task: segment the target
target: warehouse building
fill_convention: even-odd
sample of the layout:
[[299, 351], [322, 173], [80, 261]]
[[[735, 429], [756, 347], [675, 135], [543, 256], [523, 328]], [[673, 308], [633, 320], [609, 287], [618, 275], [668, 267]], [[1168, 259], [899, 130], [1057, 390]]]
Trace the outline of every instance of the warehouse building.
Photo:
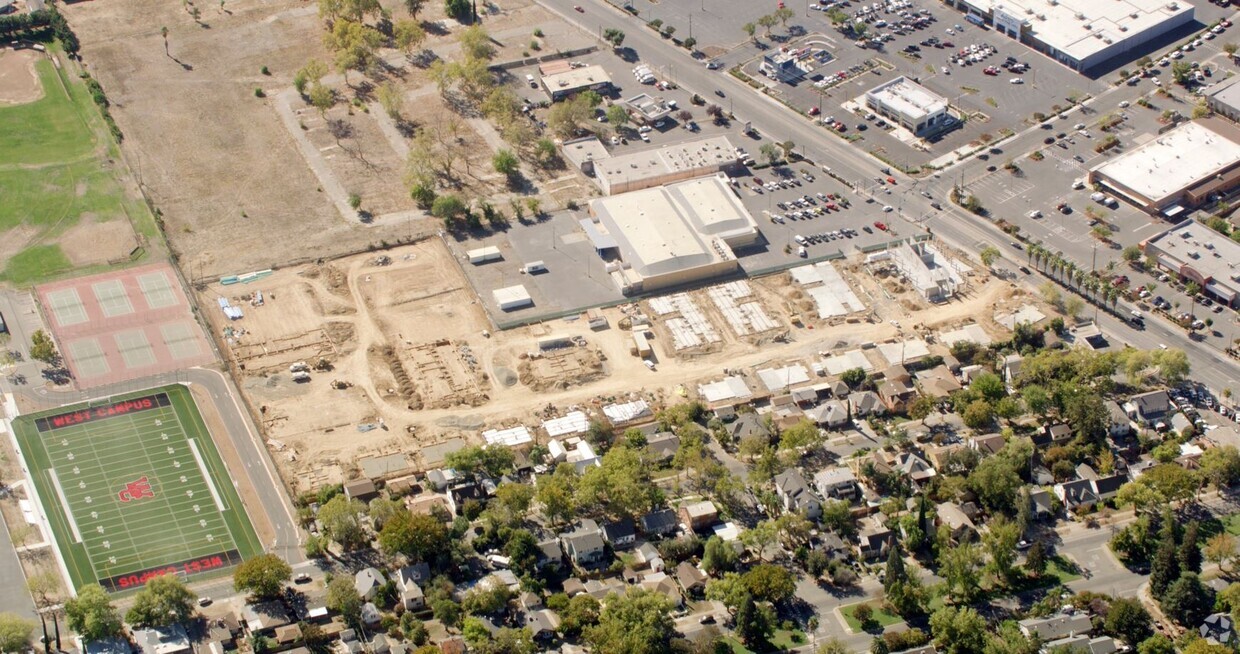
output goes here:
[[1240, 185], [1240, 128], [1217, 117], [1183, 124], [1090, 170], [1087, 181], [1092, 184], [1100, 184], [1150, 214], [1172, 218], [1215, 200]]
[[1207, 107], [1213, 112], [1226, 117], [1234, 122], [1240, 122], [1240, 85], [1236, 84], [1240, 81], [1240, 77], [1234, 77], [1211, 86], [1206, 92]]
[[540, 69], [542, 85], [553, 102], [566, 98], [587, 90], [592, 90], [604, 95], [609, 94], [613, 89], [611, 78], [603, 67], [598, 65], [573, 65], [564, 59], [540, 65]]
[[594, 162], [595, 179], [605, 195], [614, 195], [709, 175], [722, 171], [726, 171], [738, 165], [739, 159], [736, 149], [726, 137], [718, 136], [621, 155]]
[[885, 82], [865, 93], [865, 104], [871, 110], [897, 123], [916, 136], [924, 138], [931, 137], [955, 125], [956, 121], [948, 112], [948, 100], [903, 76]]
[[1240, 307], [1240, 244], [1205, 226], [1190, 220], [1148, 240], [1143, 245], [1144, 254], [1155, 259], [1160, 267], [1200, 285], [1204, 293], [1220, 303], [1233, 308]]
[[1087, 71], [1118, 58], [1134, 59], [1141, 48], [1194, 21], [1194, 6], [1187, 0], [945, 0], [947, 4], [963, 11], [970, 22], [986, 25], [1039, 51], [1074, 70]]
[[659, 187], [645, 189], [594, 200], [590, 204], [591, 219], [583, 221], [583, 227], [600, 254], [611, 261], [607, 269], [618, 286], [627, 296], [712, 279], [737, 272], [740, 268], [732, 248], [754, 244], [761, 238], [756, 223], [722, 177], [711, 176]]

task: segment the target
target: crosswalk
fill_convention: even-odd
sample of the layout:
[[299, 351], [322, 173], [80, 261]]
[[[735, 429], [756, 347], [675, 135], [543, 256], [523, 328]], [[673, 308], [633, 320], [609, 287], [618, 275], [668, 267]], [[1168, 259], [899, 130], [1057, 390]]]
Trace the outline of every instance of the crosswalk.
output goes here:
[[988, 199], [993, 197], [995, 202], [1000, 204], [1021, 196], [1035, 188], [1034, 184], [1027, 180], [1015, 177], [1005, 171], [995, 171], [969, 185], [975, 189], [984, 189]]

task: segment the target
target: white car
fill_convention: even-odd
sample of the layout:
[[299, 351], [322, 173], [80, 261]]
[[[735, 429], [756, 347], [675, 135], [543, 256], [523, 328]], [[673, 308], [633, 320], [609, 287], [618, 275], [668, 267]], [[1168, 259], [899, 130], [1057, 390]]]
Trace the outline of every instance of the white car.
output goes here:
[[893, 211], [893, 207], [889, 205], [885, 205], [882, 210], [884, 211], [882, 212], [891, 212]]
[[1184, 54], [1179, 51], [1175, 51], [1177, 52], [1172, 53], [1171, 57], [1174, 59], [1178, 60], [1182, 58], [1183, 58]]
[[1028, 217], [1031, 219], [1037, 219], [1042, 217], [1042, 214], [1040, 210], [1034, 210], [1028, 213]]
[[804, 246], [808, 243], [807, 239], [799, 234], [794, 236], [794, 241], [800, 245]]
[[1024, 82], [1023, 78], [1017, 77], [1009, 79], [1010, 84], [1019, 85], [1024, 83]]
[[1125, 101], [1120, 102], [1118, 106], [1121, 108], [1126, 108], [1130, 106], [1130, 105], [1129, 101], [1125, 100]]
[[1152, 83], [1156, 86], [1161, 86], [1161, 83], [1158, 77], [1152, 77], [1151, 79]]

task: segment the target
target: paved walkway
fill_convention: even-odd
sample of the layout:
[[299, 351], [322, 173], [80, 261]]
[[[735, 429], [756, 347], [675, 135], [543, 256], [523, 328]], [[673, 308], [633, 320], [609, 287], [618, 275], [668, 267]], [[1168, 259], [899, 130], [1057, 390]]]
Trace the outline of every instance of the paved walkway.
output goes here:
[[0, 588], [5, 589], [0, 594], [0, 612], [13, 613], [32, 618], [36, 616], [35, 607], [29, 592], [25, 592], [26, 586], [26, 579], [23, 571], [8, 528], [4, 521], [0, 520], [0, 557]]

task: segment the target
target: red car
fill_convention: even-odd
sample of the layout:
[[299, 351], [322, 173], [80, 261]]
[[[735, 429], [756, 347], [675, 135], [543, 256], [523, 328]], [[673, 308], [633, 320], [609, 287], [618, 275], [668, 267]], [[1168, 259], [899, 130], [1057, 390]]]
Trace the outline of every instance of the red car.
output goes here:
[[896, 180], [892, 177], [890, 177], [890, 176], [886, 178], [887, 183], [891, 185], [895, 185], [896, 184]]
[[887, 231], [887, 225], [884, 223], [880, 221], [875, 221], [874, 224], [875, 227], [882, 231]]
[[820, 112], [819, 108], [815, 106], [816, 107], [811, 107], [808, 111], [808, 115], [813, 116], [817, 116]]
[[984, 69], [984, 74], [991, 76], [997, 76], [999, 73], [999, 68], [991, 66]]

